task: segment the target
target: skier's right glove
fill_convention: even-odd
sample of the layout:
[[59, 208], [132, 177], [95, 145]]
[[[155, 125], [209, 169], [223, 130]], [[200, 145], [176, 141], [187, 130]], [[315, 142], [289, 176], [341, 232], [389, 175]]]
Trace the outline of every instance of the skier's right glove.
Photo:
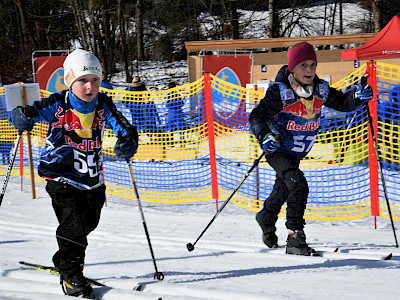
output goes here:
[[276, 134], [270, 133], [263, 138], [263, 139], [260, 146], [261, 146], [262, 150], [268, 154], [276, 151], [280, 144], [279, 145], [280, 136]]
[[114, 147], [114, 151], [117, 157], [121, 159], [128, 160], [132, 157], [133, 157], [137, 150], [138, 146], [138, 144], [136, 140], [135, 140], [133, 136], [128, 135], [124, 137], [119, 137]]
[[38, 112], [31, 106], [18, 106], [10, 112], [9, 117], [9, 121], [17, 130], [22, 131], [28, 131], [28, 132], [32, 130], [35, 124], [34, 117], [38, 116]]

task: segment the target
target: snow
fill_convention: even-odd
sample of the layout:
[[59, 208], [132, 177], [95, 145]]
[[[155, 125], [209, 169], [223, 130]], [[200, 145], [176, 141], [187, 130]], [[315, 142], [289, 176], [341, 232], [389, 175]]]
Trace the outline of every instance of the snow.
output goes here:
[[[138, 61], [133, 73], [133, 76], [139, 76], [146, 86], [147, 90], [162, 90], [167, 89], [169, 82], [173, 81], [180, 85], [188, 84], [188, 69], [186, 60], [181, 60], [173, 62], [157, 61]], [[126, 83], [126, 77], [124, 72], [118, 72], [110, 79], [115, 89], [124, 90], [128, 87], [128, 83]], [[119, 69], [121, 69], [120, 65]]]
[[[186, 243], [194, 243], [216, 212], [215, 203], [162, 204], [142, 202], [145, 219], [150, 235], [158, 270], [166, 276], [163, 281], [153, 280], [155, 270], [144, 231], [137, 200], [108, 196], [107, 207], [103, 208], [102, 217], [98, 228], [89, 235], [89, 244], [86, 255], [85, 275], [105, 284], [111, 288], [94, 288], [98, 299], [183, 299], [187, 300], [204, 299], [357, 299], [399, 299], [398, 278], [400, 263], [400, 250], [394, 246], [394, 238], [389, 221], [378, 218], [378, 228], [374, 229], [373, 219], [367, 218], [350, 222], [333, 222], [309, 221], [305, 228], [308, 243], [317, 250], [323, 251], [324, 257], [303, 257], [284, 254], [284, 247], [273, 250], [266, 248], [261, 241], [261, 231], [255, 221], [253, 212], [241, 208], [229, 202], [197, 243], [193, 252], [188, 252]], [[32, 200], [30, 187], [25, 177], [22, 191], [19, 177], [11, 176], [0, 211], [0, 299], [68, 299], [62, 292], [58, 277], [47, 273], [22, 266], [17, 262], [22, 261], [51, 265], [51, 258], [57, 247], [55, 236], [57, 221], [51, 207], [51, 200], [41, 182], [36, 183], [37, 198]], [[277, 224], [280, 245], [284, 246], [287, 233], [284, 224], [285, 220], [280, 218]], [[137, 283], [144, 283], [142, 291], [132, 291]], [[394, 253], [392, 260], [381, 260], [390, 253]], [[339, 253], [333, 252], [339, 246]]]

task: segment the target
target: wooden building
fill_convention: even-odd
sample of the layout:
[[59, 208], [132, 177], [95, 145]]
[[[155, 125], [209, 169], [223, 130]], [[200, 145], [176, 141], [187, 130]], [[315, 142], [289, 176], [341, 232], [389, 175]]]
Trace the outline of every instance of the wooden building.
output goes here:
[[[374, 37], [375, 33], [365, 33], [361, 34], [299, 37], [287, 38], [255, 39], [227, 40], [203, 41], [193, 41], [185, 42], [185, 46], [188, 54], [188, 62], [189, 82], [193, 82], [201, 77], [203, 72], [202, 65], [202, 58], [206, 55], [217, 55], [248, 56], [252, 57], [251, 79], [249, 83], [258, 83], [267, 80], [274, 80], [277, 73], [281, 66], [287, 63], [286, 49], [300, 42], [306, 41], [314, 45], [316, 49], [325, 49], [331, 45], [336, 46], [342, 45], [347, 49], [366, 43]], [[342, 49], [337, 49], [333, 50], [317, 50], [318, 63], [317, 72], [318, 76], [334, 83], [352, 72], [368, 60], [354, 61], [342, 61], [341, 56]], [[387, 58], [382, 61], [392, 64], [400, 64], [400, 58]], [[269, 52], [273, 49], [284, 49], [283, 52]]]

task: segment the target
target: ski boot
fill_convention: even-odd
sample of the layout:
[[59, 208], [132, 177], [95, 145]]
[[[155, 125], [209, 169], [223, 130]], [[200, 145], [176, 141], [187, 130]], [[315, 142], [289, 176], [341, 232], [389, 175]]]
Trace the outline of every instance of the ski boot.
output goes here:
[[300, 230], [296, 230], [295, 232], [289, 234], [287, 239], [286, 254], [290, 254], [308, 256], [319, 256], [319, 254], [313, 249], [307, 245], [306, 241], [306, 237], [304, 231]]
[[63, 291], [65, 295], [84, 298], [89, 299], [95, 299], [95, 298], [92, 287], [90, 285], [87, 281], [83, 274], [75, 274], [71, 276], [65, 276], [61, 275], [60, 278], [60, 282], [62, 286]]
[[263, 216], [262, 218], [261, 212], [260, 212], [256, 214], [256, 220], [259, 225], [261, 228], [263, 233], [262, 235], [262, 239], [265, 245], [269, 248], [278, 248], [278, 239], [275, 233], [276, 231], [276, 227], [274, 226], [270, 227], [266, 227], [262, 221]]
[[265, 245], [269, 248], [278, 248], [278, 239], [275, 233], [275, 231], [270, 231], [272, 232], [263, 232], [262, 239]]

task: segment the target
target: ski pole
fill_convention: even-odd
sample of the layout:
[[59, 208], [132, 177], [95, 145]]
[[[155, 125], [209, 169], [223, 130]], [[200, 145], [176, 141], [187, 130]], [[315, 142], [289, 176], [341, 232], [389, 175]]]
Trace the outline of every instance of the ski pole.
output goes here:
[[14, 143], [14, 146], [12, 154], [7, 171], [5, 180], [1, 191], [0, 200], [0, 207], [5, 194], [5, 193], [11, 173], [16, 156], [18, 149], [19, 144], [22, 136], [23, 131], [19, 131], [18, 134], [17, 138]]
[[[371, 132], [374, 147], [378, 164], [380, 172], [381, 177], [382, 185], [384, 192], [386, 202], [393, 232], [396, 246], [397, 248], [399, 247], [398, 243], [392, 214], [387, 191], [386, 182], [384, 177], [383, 170], [380, 158], [377, 141], [373, 126], [373, 122], [368, 103], [365, 104], [367, 113], [368, 121]], [[369, 76], [369, 74], [365, 74], [361, 79], [361, 85], [364, 87], [368, 85], [367, 80]]]
[[150, 236], [147, 227], [144, 215], [143, 210], [139, 196], [139, 195], [134, 175], [129, 159], [125, 162], [127, 162], [133, 187], [134, 187], [135, 193], [137, 200], [141, 216], [142, 222], [147, 239], [151, 254], [156, 273], [154, 275], [154, 279], [163, 280], [164, 276], [162, 272], [159, 272], [157, 268], [156, 261], [152, 247], [150, 239]]
[[346, 128], [345, 133], [341, 135], [344, 136], [344, 140], [342, 142], [340, 148], [341, 146], [337, 159], [329, 161], [328, 163], [330, 164], [337, 163], [342, 163], [344, 159], [344, 153], [347, 149], [350, 143], [350, 141], [346, 141], [347, 136], [352, 126], [354, 121], [357, 114], [357, 113], [358, 112], [354, 113], [349, 123]]
[[255, 160], [252, 166], [242, 179], [225, 202], [218, 210], [214, 216], [199, 236], [193, 244], [189, 243], [186, 245], [189, 252], [193, 251], [196, 244], [214, 221], [228, 203], [244, 182], [250, 174], [259, 163], [265, 154], [265, 152], [263, 152], [260, 156], [260, 157]]

